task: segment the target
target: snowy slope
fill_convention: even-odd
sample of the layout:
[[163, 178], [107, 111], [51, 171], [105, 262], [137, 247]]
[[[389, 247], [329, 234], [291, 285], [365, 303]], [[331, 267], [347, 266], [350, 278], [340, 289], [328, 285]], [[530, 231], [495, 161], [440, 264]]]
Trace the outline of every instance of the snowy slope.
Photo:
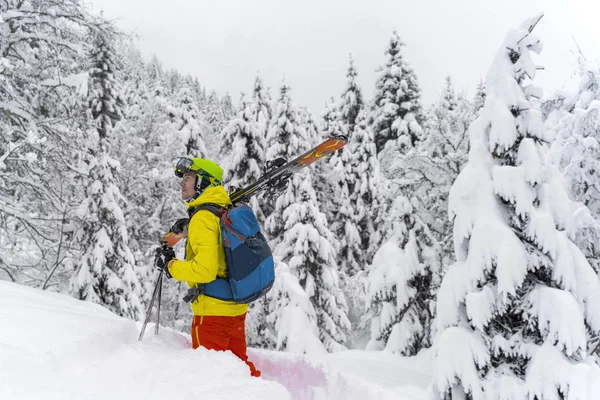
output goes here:
[[300, 355], [259, 350], [250, 350], [251, 358], [263, 372], [263, 378], [250, 378], [246, 365], [229, 352], [216, 352], [203, 349], [191, 350], [188, 336], [162, 328], [158, 337], [154, 335], [154, 325], [149, 325], [143, 342], [137, 342], [140, 324], [116, 316], [100, 306], [61, 295], [0, 281], [0, 399], [90, 399], [275, 399], [422, 399], [430, 379], [428, 354], [412, 360], [374, 352], [352, 351], [328, 355], [318, 360]]

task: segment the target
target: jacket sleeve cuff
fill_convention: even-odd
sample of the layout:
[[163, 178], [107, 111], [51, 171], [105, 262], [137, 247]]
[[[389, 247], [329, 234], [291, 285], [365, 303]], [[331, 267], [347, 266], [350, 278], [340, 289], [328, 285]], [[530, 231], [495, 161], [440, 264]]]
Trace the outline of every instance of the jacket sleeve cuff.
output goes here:
[[167, 265], [168, 271], [168, 272], [174, 279], [178, 280], [178, 278], [174, 275], [177, 275], [177, 273], [173, 274], [175, 271], [176, 270], [171, 267], [173, 266], [175, 262], [180, 261], [175, 258], [173, 258], [173, 259], [169, 261]]

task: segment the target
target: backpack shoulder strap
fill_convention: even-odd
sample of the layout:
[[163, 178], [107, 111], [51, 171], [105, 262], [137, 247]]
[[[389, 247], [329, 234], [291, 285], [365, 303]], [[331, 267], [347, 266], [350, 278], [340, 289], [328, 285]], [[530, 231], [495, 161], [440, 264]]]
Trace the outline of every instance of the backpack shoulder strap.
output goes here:
[[224, 207], [214, 203], [203, 203], [196, 207], [192, 210], [190, 210], [189, 214], [190, 220], [198, 211], [202, 210], [206, 210], [210, 212], [219, 218], [221, 218], [222, 212], [223, 209], [224, 211]]

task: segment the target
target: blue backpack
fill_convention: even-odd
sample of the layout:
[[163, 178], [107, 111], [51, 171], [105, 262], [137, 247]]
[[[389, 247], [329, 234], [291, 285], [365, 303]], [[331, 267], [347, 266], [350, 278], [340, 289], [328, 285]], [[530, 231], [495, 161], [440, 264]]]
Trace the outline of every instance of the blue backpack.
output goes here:
[[245, 304], [255, 301], [271, 289], [275, 277], [273, 256], [266, 240], [262, 233], [252, 209], [245, 205], [235, 206], [227, 208], [214, 203], [206, 203], [198, 206], [193, 213], [202, 210], [210, 211], [220, 219], [222, 241], [224, 246], [228, 275], [226, 279], [218, 278], [213, 281], [189, 290], [185, 300], [192, 301], [201, 294], [222, 300]]

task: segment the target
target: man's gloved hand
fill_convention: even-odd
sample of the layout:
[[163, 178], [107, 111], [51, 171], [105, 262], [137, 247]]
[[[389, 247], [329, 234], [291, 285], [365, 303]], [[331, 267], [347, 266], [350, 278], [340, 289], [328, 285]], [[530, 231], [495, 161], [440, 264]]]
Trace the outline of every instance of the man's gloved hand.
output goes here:
[[172, 232], [176, 234], [182, 233], [187, 231], [187, 227], [189, 222], [189, 218], [183, 218], [179, 219], [174, 223], [170, 229], [170, 232]]
[[172, 278], [168, 268], [169, 262], [175, 258], [175, 253], [171, 247], [165, 246], [161, 246], [156, 249], [155, 254], [155, 264], [156, 268], [162, 271], [168, 278]]

